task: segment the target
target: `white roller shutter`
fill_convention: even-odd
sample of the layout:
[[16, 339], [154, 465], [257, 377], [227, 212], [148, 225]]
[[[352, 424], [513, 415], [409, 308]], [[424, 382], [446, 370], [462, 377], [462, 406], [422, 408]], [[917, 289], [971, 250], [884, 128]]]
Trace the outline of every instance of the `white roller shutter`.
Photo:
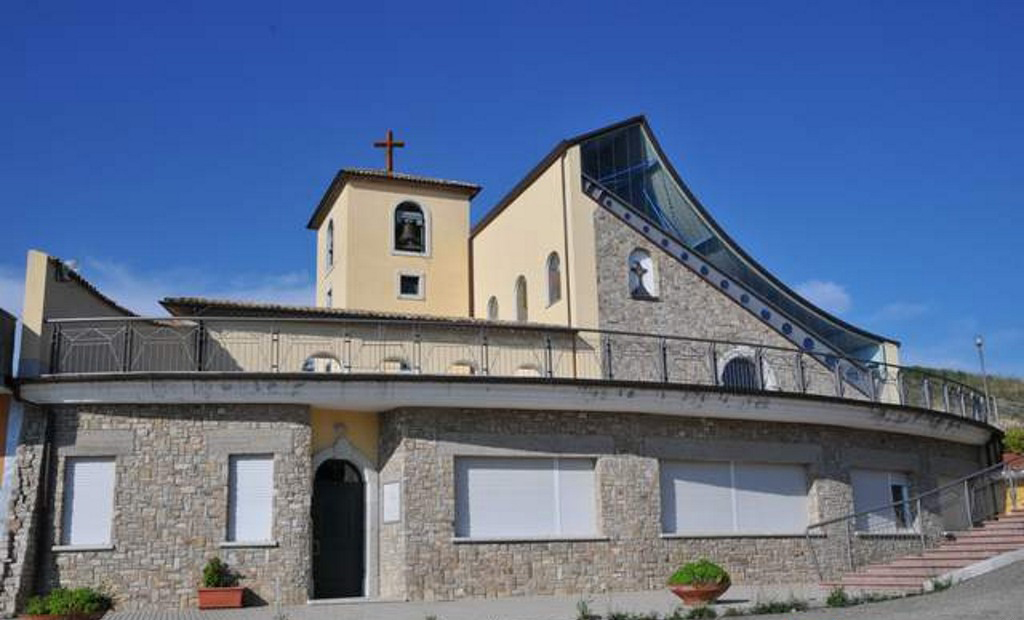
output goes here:
[[111, 544], [111, 535], [115, 482], [115, 459], [110, 457], [96, 458], [76, 458], [65, 460], [65, 480], [62, 522], [62, 544], [76, 546], [107, 545]]
[[662, 528], [664, 533], [690, 535], [713, 534], [801, 534], [807, 524], [807, 480], [804, 467], [799, 465], [722, 462], [662, 462], [660, 475], [662, 508]]
[[247, 542], [272, 541], [273, 493], [273, 455], [236, 455], [229, 458], [229, 491], [227, 540], [232, 541]]
[[586, 459], [521, 458], [461, 457], [456, 460], [456, 535], [461, 537], [494, 538], [580, 536], [594, 535], [596, 529], [596, 519], [594, 481], [594, 461]]
[[730, 532], [734, 530], [730, 462], [662, 462], [661, 468], [662, 519], [663, 529], [666, 533], [692, 534]]
[[560, 458], [556, 460], [558, 473], [557, 481], [559, 494], [558, 510], [560, 527], [557, 533], [566, 536], [588, 536], [596, 534], [596, 506], [594, 461], [587, 459], [568, 459]]
[[804, 467], [799, 465], [734, 463], [737, 531], [742, 533], [803, 534], [808, 523], [807, 477]]
[[[853, 491], [855, 512], [873, 511], [857, 515], [856, 526], [859, 531], [882, 533], [893, 532], [908, 528], [901, 526], [897, 519], [897, 510], [902, 510], [906, 508], [889, 506], [895, 501], [892, 492], [892, 485], [908, 486], [908, 477], [903, 473], [862, 469], [851, 471], [851, 482]], [[909, 513], [905, 516], [909, 521]]]

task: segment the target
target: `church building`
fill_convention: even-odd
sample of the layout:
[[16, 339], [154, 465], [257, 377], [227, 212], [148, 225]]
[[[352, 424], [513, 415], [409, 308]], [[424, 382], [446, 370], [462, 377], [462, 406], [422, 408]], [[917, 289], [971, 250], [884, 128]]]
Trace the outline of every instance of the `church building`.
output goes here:
[[[850, 324], [804, 300], [743, 250], [685, 184], [641, 116], [559, 142], [474, 226], [469, 211], [479, 185], [393, 171], [389, 131], [386, 170], [344, 168], [333, 178], [306, 224], [316, 247], [315, 305], [301, 306], [183, 296], [160, 300], [168, 315], [142, 318], [107, 297], [64, 261], [33, 250], [28, 256], [18, 392], [20, 417], [6, 510], [2, 610], [14, 611], [29, 595], [59, 586], [103, 586], [123, 609], [194, 607], [203, 563], [218, 555], [241, 573], [252, 601], [288, 604], [337, 599], [424, 600], [657, 589], [685, 561], [706, 557], [724, 566], [740, 584], [815, 582], [843, 574], [851, 553], [881, 557], [939, 537], [945, 528], [943, 508], [912, 497], [998, 461], [1001, 435], [989, 422], [987, 400], [968, 386], [900, 366], [900, 343]], [[894, 502], [854, 536], [813, 525]]]

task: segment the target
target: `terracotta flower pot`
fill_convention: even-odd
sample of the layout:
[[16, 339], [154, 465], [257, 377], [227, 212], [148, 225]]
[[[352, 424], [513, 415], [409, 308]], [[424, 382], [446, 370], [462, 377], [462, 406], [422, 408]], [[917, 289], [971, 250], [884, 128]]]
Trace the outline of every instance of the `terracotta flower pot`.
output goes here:
[[716, 600], [729, 588], [731, 584], [727, 582], [718, 584], [678, 585], [670, 586], [671, 591], [688, 605], [695, 605], [708, 603]]
[[223, 587], [219, 588], [198, 588], [199, 609], [241, 608], [243, 599], [244, 587]]

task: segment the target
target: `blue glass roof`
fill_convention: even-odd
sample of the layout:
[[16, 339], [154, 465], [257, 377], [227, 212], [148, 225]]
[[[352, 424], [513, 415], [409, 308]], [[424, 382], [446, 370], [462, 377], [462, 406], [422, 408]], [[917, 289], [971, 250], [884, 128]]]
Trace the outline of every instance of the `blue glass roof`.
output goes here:
[[643, 120], [615, 127], [605, 132], [589, 135], [580, 143], [583, 172], [666, 232], [676, 237], [710, 263], [748, 288], [761, 298], [845, 355], [861, 359], [875, 359], [883, 339], [847, 324], [823, 311], [793, 292], [745, 254], [711, 218], [675, 173], [648, 132]]

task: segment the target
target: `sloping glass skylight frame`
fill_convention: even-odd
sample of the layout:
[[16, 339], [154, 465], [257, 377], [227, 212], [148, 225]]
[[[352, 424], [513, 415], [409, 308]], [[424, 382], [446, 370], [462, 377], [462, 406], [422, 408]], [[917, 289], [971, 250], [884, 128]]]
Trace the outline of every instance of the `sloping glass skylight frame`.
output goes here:
[[781, 288], [758, 266], [750, 263], [732, 245], [714, 222], [709, 220], [692, 202], [659, 154], [642, 123], [638, 122], [591, 137], [580, 144], [583, 173], [617, 196], [632, 209], [680, 240], [705, 259], [845, 355], [858, 359], [876, 359], [879, 353], [881, 341], [847, 329], [816, 309], [798, 300]]

